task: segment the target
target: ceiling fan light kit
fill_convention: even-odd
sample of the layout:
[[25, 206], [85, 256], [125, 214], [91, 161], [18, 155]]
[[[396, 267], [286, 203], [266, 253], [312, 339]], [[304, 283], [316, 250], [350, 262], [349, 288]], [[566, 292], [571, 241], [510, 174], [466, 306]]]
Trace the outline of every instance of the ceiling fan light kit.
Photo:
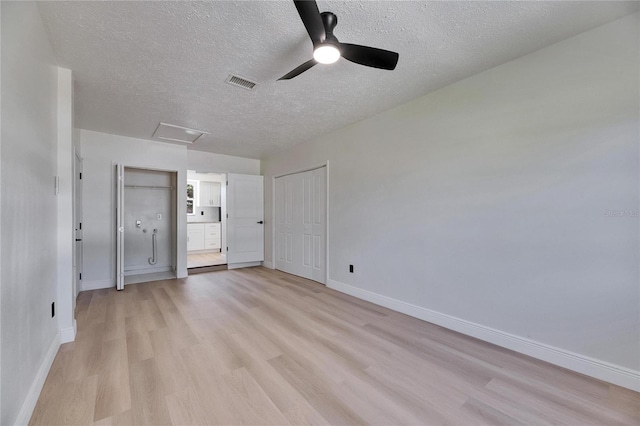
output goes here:
[[341, 55], [339, 49], [335, 46], [329, 43], [325, 43], [315, 48], [313, 55], [313, 57], [318, 63], [325, 64], [329, 64], [337, 62]]
[[315, 0], [293, 0], [296, 8], [314, 46], [313, 58], [299, 66], [278, 80], [289, 80], [306, 71], [317, 64], [329, 64], [334, 63], [341, 57], [355, 63], [371, 67], [388, 70], [395, 69], [399, 57], [398, 53], [381, 49], [352, 44], [340, 43], [333, 34], [333, 30], [337, 24], [337, 16], [330, 12], [320, 13]]

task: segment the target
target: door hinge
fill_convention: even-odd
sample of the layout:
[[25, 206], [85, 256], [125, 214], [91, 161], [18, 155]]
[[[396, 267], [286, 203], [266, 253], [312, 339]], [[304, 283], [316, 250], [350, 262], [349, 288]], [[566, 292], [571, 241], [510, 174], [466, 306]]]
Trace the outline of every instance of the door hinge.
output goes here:
[[227, 179], [226, 184], [227, 187], [229, 185], [229, 181]]
[[79, 229], [82, 230], [82, 223], [79, 223]]
[[82, 174], [80, 171], [79, 176], [80, 181], [82, 178]]
[[79, 273], [79, 280], [82, 280], [82, 273]]
[[227, 251], [229, 251], [229, 247], [227, 245], [226, 250]]
[[226, 217], [227, 219], [229, 216], [227, 212]]

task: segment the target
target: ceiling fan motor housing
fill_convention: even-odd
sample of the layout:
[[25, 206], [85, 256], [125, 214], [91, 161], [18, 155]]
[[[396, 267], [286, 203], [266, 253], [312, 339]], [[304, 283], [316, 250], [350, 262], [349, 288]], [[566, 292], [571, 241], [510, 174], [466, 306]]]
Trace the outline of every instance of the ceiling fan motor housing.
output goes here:
[[338, 22], [337, 16], [331, 12], [322, 12], [321, 15], [322, 20], [325, 31], [325, 39], [320, 44], [328, 43], [336, 45], [336, 48], [339, 43], [337, 39], [333, 34], [333, 31], [336, 26]]

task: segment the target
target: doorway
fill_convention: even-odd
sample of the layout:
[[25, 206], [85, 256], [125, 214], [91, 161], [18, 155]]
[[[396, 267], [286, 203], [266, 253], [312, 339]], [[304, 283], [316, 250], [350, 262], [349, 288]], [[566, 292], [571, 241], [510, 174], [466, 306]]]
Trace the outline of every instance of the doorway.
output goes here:
[[286, 175], [275, 178], [275, 233], [276, 237], [275, 258], [275, 268], [279, 270], [326, 284], [326, 195], [327, 189], [326, 166], [315, 169]]
[[189, 274], [216, 270], [227, 269], [227, 262], [225, 238], [226, 234], [226, 174], [202, 171], [187, 170], [187, 218], [187, 266]]
[[126, 167], [118, 165], [118, 225], [117, 258], [118, 274], [117, 287], [120, 291], [125, 285], [172, 278], [176, 277], [177, 250], [176, 193], [177, 173], [175, 172]]

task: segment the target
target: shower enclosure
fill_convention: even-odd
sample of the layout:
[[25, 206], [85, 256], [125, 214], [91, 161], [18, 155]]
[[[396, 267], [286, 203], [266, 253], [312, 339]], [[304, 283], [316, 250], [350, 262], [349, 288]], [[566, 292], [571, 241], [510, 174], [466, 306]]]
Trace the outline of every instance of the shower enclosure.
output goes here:
[[165, 279], [176, 278], [176, 173], [128, 167], [118, 166], [118, 204], [121, 210], [118, 214], [118, 270], [121, 275], [117, 281], [118, 289], [123, 289], [125, 284], [130, 284]]

